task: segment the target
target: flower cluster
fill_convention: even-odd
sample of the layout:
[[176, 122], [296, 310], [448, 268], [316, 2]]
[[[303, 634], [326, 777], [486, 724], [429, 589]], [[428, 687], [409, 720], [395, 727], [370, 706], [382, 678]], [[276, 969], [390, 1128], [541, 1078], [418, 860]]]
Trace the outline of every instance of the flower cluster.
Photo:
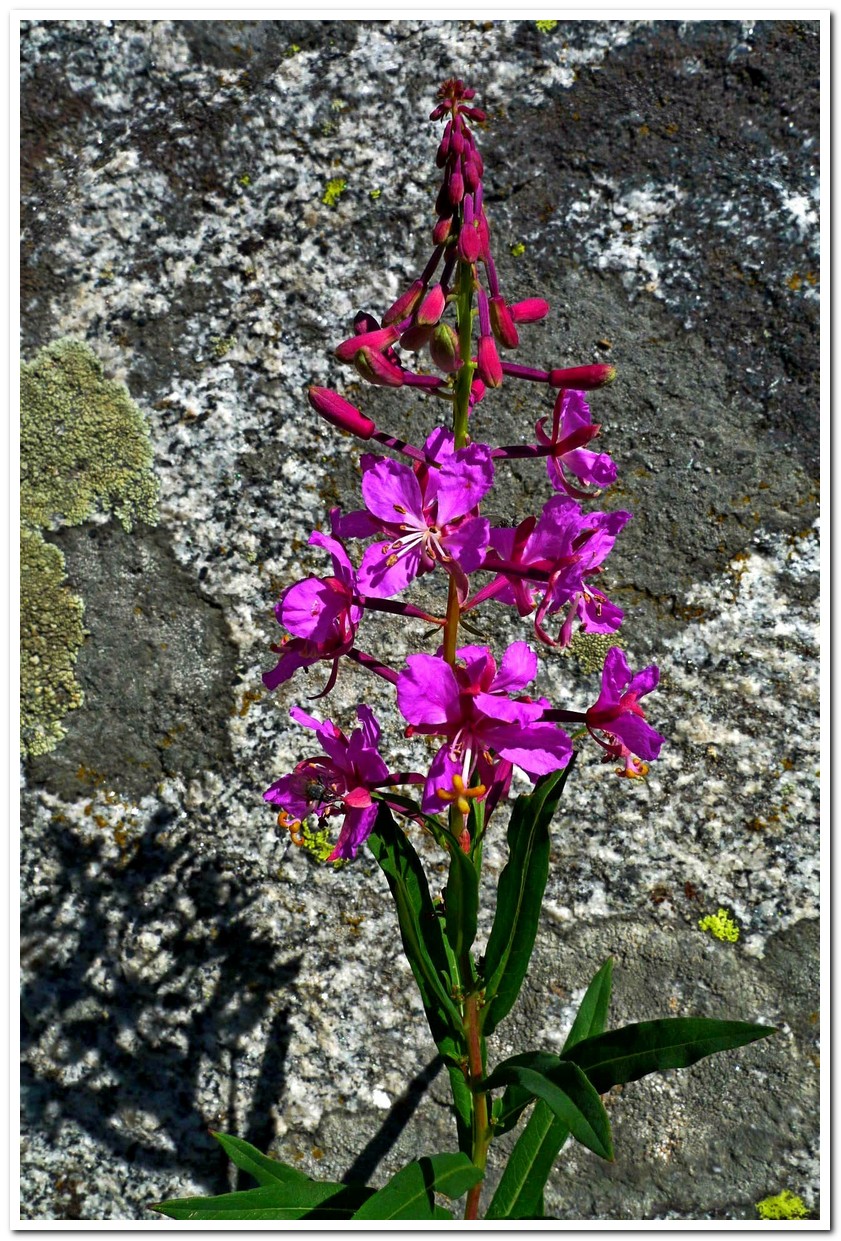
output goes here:
[[[545, 318], [550, 306], [539, 296], [510, 304], [500, 290], [484, 206], [482, 160], [470, 125], [486, 120], [471, 90], [455, 79], [444, 82], [430, 119], [446, 121], [436, 160], [443, 173], [430, 261], [379, 320], [365, 311], [356, 315], [352, 335], [338, 346], [335, 356], [373, 386], [424, 388], [453, 409], [451, 426], [437, 424], [419, 448], [387, 432], [338, 392], [314, 386], [309, 403], [325, 421], [394, 456], [368, 452], [361, 458], [363, 507], [347, 513], [332, 510], [330, 535], [315, 531], [309, 541], [330, 554], [333, 573], [296, 582], [283, 593], [275, 612], [287, 635], [275, 649], [280, 660], [263, 678], [270, 690], [320, 661], [329, 668], [324, 694], [334, 687], [342, 659], [351, 659], [392, 684], [408, 735], [425, 734], [442, 740], [427, 772], [391, 772], [379, 752], [379, 727], [368, 707], [358, 707], [360, 726], [347, 737], [333, 725], [293, 709], [294, 720], [315, 730], [323, 751], [274, 783], [264, 796], [280, 808], [280, 819], [295, 835], [306, 815], [343, 817], [332, 858], [352, 858], [373, 827], [379, 798], [388, 801], [390, 785], [424, 785], [418, 813], [433, 817], [445, 812], [463, 840], [473, 803], [484, 802], [488, 813], [507, 792], [515, 766], [532, 779], [562, 769], [572, 757], [572, 740], [561, 724], [576, 723], [628, 777], [643, 777], [664, 740], [646, 721], [640, 700], [658, 684], [656, 666], [633, 674], [619, 646], [611, 648], [605, 660], [600, 695], [587, 711], [564, 710], [525, 692], [538, 673], [537, 651], [523, 641], [510, 644], [498, 664], [489, 647], [458, 645], [460, 621], [487, 600], [510, 607], [531, 620], [536, 643], [566, 647], [576, 632], [614, 634], [623, 622], [623, 611], [594, 584], [631, 513], [583, 507], [617, 479], [612, 458], [589, 447], [601, 429], [592, 419], [585, 394], [613, 380], [613, 367], [601, 365], [545, 370], [519, 365], [502, 355], [520, 346], [519, 327]], [[543, 384], [555, 393], [552, 415], [538, 418], [531, 442], [497, 447], [472, 440], [468, 421], [477, 404], [507, 379]], [[498, 470], [517, 458], [544, 458], [552, 494], [540, 512], [514, 525], [496, 524], [481, 512]], [[366, 614], [374, 610], [425, 620], [441, 633], [438, 652], [408, 654], [404, 669], [393, 669], [358, 647], [358, 632]], [[400, 598], [415, 579], [436, 570], [448, 593], [439, 617]], [[347, 544], [367, 540], [361, 555], [349, 554]]]

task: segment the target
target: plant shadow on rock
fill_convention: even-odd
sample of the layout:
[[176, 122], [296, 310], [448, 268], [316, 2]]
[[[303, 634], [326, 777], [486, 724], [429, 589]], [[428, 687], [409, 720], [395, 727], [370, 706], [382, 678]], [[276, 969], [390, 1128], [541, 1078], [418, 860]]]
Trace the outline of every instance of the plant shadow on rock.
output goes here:
[[[100, 1144], [131, 1165], [194, 1177], [212, 1193], [227, 1190], [227, 1159], [208, 1130], [234, 1127], [249, 1094], [243, 1136], [264, 1150], [272, 1141], [271, 1109], [283, 1091], [285, 1057], [289, 1042], [288, 998], [299, 969], [299, 958], [278, 962], [276, 946], [259, 938], [249, 921], [260, 887], [250, 876], [234, 876], [212, 857], [197, 857], [189, 835], [169, 836], [171, 817], [164, 810], [156, 815], [134, 855], [126, 862], [98, 861], [96, 846], [87, 846], [63, 823], [53, 823], [46, 849], [58, 865], [49, 896], [35, 901], [23, 912], [22, 954], [27, 980], [22, 991], [23, 1101], [37, 1126], [56, 1134], [64, 1122], [72, 1120]], [[245, 1044], [261, 1047], [259, 1067]], [[74, 930], [61, 925], [70, 911]], [[251, 1073], [244, 1083], [237, 1067]]]

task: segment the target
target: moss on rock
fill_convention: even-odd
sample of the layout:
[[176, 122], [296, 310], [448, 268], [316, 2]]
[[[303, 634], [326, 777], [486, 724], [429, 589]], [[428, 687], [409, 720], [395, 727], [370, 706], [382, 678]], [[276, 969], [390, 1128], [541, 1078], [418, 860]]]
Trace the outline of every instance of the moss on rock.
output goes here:
[[97, 511], [112, 511], [128, 531], [137, 519], [152, 524], [157, 520], [157, 481], [152, 469], [152, 446], [143, 416], [123, 384], [105, 379], [101, 362], [83, 342], [63, 338], [40, 351], [32, 362], [21, 366], [21, 508], [23, 520], [32, 527], [80, 524]]
[[65, 560], [59, 549], [46, 543], [39, 532], [22, 528], [20, 534], [21, 592], [21, 722], [20, 733], [21, 753], [32, 758], [50, 752], [66, 734], [61, 722], [67, 712], [83, 704], [83, 694], [74, 674], [76, 658], [84, 637], [82, 600], [70, 592], [65, 585]]

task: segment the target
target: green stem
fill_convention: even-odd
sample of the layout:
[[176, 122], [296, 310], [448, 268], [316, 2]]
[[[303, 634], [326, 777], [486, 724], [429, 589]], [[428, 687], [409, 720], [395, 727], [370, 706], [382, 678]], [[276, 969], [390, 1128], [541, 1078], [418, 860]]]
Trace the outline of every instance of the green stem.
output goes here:
[[[459, 262], [458, 267], [456, 302], [456, 316], [460, 353], [463, 363], [456, 377], [453, 408], [454, 449], [465, 447], [468, 441], [468, 423], [470, 391], [475, 366], [471, 359], [472, 349], [473, 302], [474, 279], [472, 265]], [[460, 608], [455, 579], [450, 576], [446, 620], [443, 637], [444, 657], [451, 665], [455, 664], [460, 614]]]

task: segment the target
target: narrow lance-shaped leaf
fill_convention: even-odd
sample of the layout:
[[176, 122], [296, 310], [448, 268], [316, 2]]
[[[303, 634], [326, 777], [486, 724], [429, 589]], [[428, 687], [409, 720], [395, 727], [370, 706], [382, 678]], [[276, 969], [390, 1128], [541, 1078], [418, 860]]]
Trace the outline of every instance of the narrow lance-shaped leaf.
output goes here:
[[602, 1094], [615, 1085], [634, 1080], [653, 1072], [686, 1067], [711, 1054], [745, 1045], [775, 1033], [775, 1028], [756, 1024], [703, 1018], [671, 1018], [632, 1024], [579, 1042], [564, 1053], [565, 1060], [575, 1063], [583, 1070], [597, 1091]]
[[535, 1097], [545, 1101], [558, 1120], [567, 1125], [573, 1137], [602, 1158], [612, 1160], [613, 1155], [609, 1120], [599, 1095], [582, 1071], [569, 1061], [561, 1061], [545, 1073], [531, 1066], [539, 1053], [529, 1053], [505, 1060], [480, 1086], [483, 1090], [513, 1082]]
[[558, 1119], [543, 1100], [538, 1100], [530, 1118], [512, 1150], [486, 1214], [486, 1219], [530, 1219], [543, 1217], [543, 1190], [558, 1154], [569, 1136], [569, 1127]]
[[247, 1220], [268, 1219], [289, 1220], [302, 1219], [347, 1220], [376, 1192], [365, 1186], [346, 1186], [338, 1183], [320, 1182], [305, 1179], [299, 1181], [277, 1182], [254, 1189], [209, 1197], [200, 1197], [171, 1200], [157, 1204], [152, 1208], [171, 1218], [181, 1220]]
[[307, 1182], [312, 1179], [296, 1168], [268, 1157], [246, 1141], [235, 1137], [217, 1132], [212, 1134], [237, 1168], [248, 1173], [262, 1186], [291, 1182]]
[[403, 946], [419, 988], [433, 1038], [444, 1055], [457, 1055], [460, 1047], [461, 1017], [449, 993], [450, 985], [447, 957], [441, 926], [432, 903], [423, 869], [415, 851], [405, 834], [397, 828], [388, 807], [381, 804], [374, 829], [367, 840], [372, 853], [386, 877], [395, 903]]
[[594, 976], [588, 986], [564, 1045], [564, 1052], [579, 1042], [602, 1033], [605, 1027], [612, 985], [613, 958], [608, 958]]
[[[464, 962], [476, 936], [478, 913], [478, 899], [479, 883], [477, 871], [471, 859], [461, 849], [457, 840], [453, 838], [448, 843], [450, 862], [448, 879], [444, 894], [445, 916], [445, 934], [463, 975], [465, 971]], [[462, 976], [462, 983], [469, 985], [473, 979]]]
[[548, 872], [549, 856], [549, 826], [574, 763], [574, 754], [564, 769], [542, 778], [531, 795], [518, 797], [512, 812], [508, 832], [509, 858], [500, 878], [494, 920], [485, 955], [486, 1005], [483, 1011], [483, 1030], [486, 1035], [492, 1032], [514, 1004], [526, 973], [534, 944]]
[[353, 1218], [358, 1220], [409, 1219], [436, 1219], [433, 1191], [437, 1191], [451, 1198], [458, 1198], [482, 1179], [482, 1173], [464, 1153], [451, 1153], [424, 1157], [407, 1165], [398, 1172], [357, 1211]]

